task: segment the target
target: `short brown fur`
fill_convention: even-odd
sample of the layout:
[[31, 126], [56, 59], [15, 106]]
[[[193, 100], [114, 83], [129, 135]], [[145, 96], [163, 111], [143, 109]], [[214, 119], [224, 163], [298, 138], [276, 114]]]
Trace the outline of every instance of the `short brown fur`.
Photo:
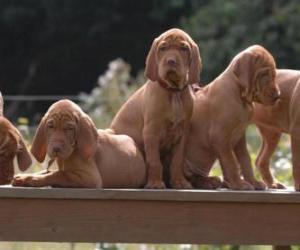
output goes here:
[[285, 188], [285, 186], [277, 181], [272, 174], [270, 170], [270, 159], [278, 143], [282, 133], [290, 134], [291, 138], [291, 145], [293, 169], [294, 185], [296, 190], [300, 192], [300, 110], [300, 71], [284, 69], [276, 70], [277, 74], [276, 81], [281, 92], [280, 100], [274, 106], [263, 106], [259, 103], [255, 103], [253, 121], [257, 126], [263, 139], [260, 151], [256, 160], [256, 164], [267, 186], [271, 188]]
[[[225, 71], [212, 82], [202, 89], [197, 91], [191, 123], [191, 128], [187, 143], [187, 151], [185, 169], [186, 175], [196, 188], [216, 188], [221, 185], [221, 181], [215, 177], [208, 177], [211, 168], [216, 159], [220, 161], [226, 185], [232, 189], [265, 189], [265, 185], [254, 178], [253, 172], [250, 159], [246, 145], [245, 130], [250, 121], [253, 109], [253, 102], [258, 101], [266, 105], [272, 104], [279, 98], [279, 93], [278, 88], [275, 83], [275, 63], [273, 58], [270, 53], [261, 46], [256, 45], [248, 48], [240, 53], [234, 58]], [[240, 169], [244, 177], [244, 181], [240, 176]]]
[[47, 153], [50, 159], [56, 160], [58, 166], [58, 170], [45, 171], [41, 173], [25, 175], [19, 175], [14, 178], [13, 185], [18, 186], [50, 186], [67, 187], [90, 188], [138, 188], [144, 185], [146, 176], [146, 170], [143, 158], [132, 139], [125, 135], [113, 135], [101, 130], [97, 130], [91, 119], [74, 103], [68, 100], [61, 100], [51, 106], [40, 123], [35, 135], [31, 151], [37, 160], [43, 162]]
[[[142, 152], [144, 152], [148, 173], [146, 188], [164, 188], [166, 183], [174, 188], [191, 188], [190, 184], [185, 178], [182, 170], [186, 139], [185, 134], [188, 129], [193, 108], [193, 93], [189, 85], [199, 81], [199, 77], [201, 70], [201, 60], [198, 46], [195, 43], [184, 31], [177, 29], [170, 29], [154, 40], [148, 55], [146, 62], [145, 76], [149, 79], [142, 87], [133, 94], [130, 98], [121, 108], [112, 122], [110, 129], [113, 133], [120, 134], [126, 134], [133, 138]], [[170, 180], [163, 180], [163, 168], [167, 172], [166, 176], [170, 176]]]
[[13, 163], [14, 157], [17, 157], [18, 166], [21, 171], [25, 171], [32, 163], [30, 155], [27, 149], [22, 137], [20, 133], [17, 129], [8, 119], [3, 116], [3, 99], [0, 91], [0, 184], [9, 184], [14, 176], [14, 165]]

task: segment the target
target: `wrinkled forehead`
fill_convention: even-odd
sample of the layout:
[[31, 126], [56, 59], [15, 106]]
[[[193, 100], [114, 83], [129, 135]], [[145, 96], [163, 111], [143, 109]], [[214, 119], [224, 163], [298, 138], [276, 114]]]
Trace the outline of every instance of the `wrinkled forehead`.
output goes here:
[[47, 122], [53, 122], [56, 124], [74, 123], [77, 123], [78, 119], [78, 116], [76, 112], [72, 110], [64, 109], [66, 110], [59, 110], [61, 111], [54, 110], [50, 111], [48, 115], [47, 116]]
[[255, 55], [258, 59], [257, 62], [263, 64], [261, 65], [272, 67], [275, 71], [276, 65], [275, 61], [274, 59], [270, 52], [269, 52], [265, 49], [262, 47], [258, 46], [254, 46], [250, 48], [249, 51]]
[[160, 43], [167, 43], [171, 45], [179, 45], [177, 46], [184, 44], [189, 46], [190, 44], [188, 37], [185, 35], [180, 33], [178, 34], [174, 33], [172, 34], [168, 34], [164, 36], [160, 39]]
[[188, 41], [188, 40], [187, 36], [182, 33], [174, 33], [172, 34], [168, 34], [163, 37], [162, 40], [169, 42], [177, 43], [180, 42], [184, 41]]

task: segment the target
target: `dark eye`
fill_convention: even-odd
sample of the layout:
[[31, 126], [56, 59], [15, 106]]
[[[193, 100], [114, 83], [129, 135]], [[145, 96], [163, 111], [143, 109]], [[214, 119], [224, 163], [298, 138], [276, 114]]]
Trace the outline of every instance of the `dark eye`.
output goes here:
[[165, 45], [163, 45], [159, 47], [159, 50], [162, 51], [166, 51], [168, 47]]
[[184, 46], [181, 46], [180, 49], [182, 52], [187, 52], [188, 51], [188, 47]]
[[69, 127], [65, 127], [64, 130], [67, 131], [74, 131], [75, 128], [72, 126], [67, 126]]
[[54, 124], [52, 123], [48, 123], [47, 126], [48, 129], [53, 129], [54, 128]]

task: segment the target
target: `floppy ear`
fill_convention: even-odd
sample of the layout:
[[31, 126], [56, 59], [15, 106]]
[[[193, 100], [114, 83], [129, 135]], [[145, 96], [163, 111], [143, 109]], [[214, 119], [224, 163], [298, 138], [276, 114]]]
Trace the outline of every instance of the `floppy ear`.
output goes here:
[[147, 57], [146, 62], [145, 74], [146, 78], [147, 78], [153, 81], [157, 81], [158, 79], [158, 67], [156, 58], [157, 46], [158, 46], [159, 38], [156, 38], [153, 42], [150, 50]]
[[233, 63], [233, 72], [238, 79], [242, 90], [242, 94], [241, 92], [242, 97], [247, 99], [252, 100], [252, 98], [253, 92], [255, 88], [254, 77], [255, 72], [254, 71], [256, 56], [250, 52], [244, 52], [235, 59]]
[[94, 124], [90, 118], [86, 115], [82, 115], [79, 120], [78, 124], [77, 133], [77, 148], [79, 153], [83, 159], [88, 160], [89, 158], [93, 157], [96, 152], [97, 148], [98, 140], [98, 133], [96, 128]]
[[30, 155], [25, 144], [21, 135], [19, 137], [18, 147], [17, 156], [18, 165], [20, 170], [23, 171], [27, 170], [32, 163], [32, 160]]
[[42, 162], [44, 161], [46, 154], [47, 149], [46, 134], [46, 116], [44, 116], [41, 121], [36, 131], [33, 141], [31, 149], [31, 152], [36, 159], [37, 161]]
[[200, 79], [200, 74], [202, 70], [202, 62], [201, 60], [199, 48], [197, 44], [193, 42], [191, 42], [192, 47], [191, 54], [191, 60], [189, 69], [189, 73], [188, 84], [190, 84], [199, 83]]
[[0, 116], [3, 116], [3, 108], [4, 104], [3, 99], [1, 92], [0, 93]]

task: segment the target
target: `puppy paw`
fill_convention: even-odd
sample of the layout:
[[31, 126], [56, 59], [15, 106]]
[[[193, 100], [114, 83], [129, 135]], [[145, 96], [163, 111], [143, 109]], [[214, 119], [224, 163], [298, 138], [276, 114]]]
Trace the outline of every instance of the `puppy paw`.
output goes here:
[[240, 181], [235, 183], [227, 183], [229, 184], [229, 188], [235, 190], [254, 190], [254, 187], [249, 183], [243, 180]]
[[272, 183], [270, 186], [269, 184], [269, 188], [274, 189], [286, 189], [287, 187], [286, 186], [279, 182], [274, 182], [276, 183]]
[[166, 187], [164, 182], [159, 180], [149, 180], [145, 186], [146, 189], [165, 189]]
[[13, 178], [12, 182], [12, 186], [17, 186], [32, 187], [36, 187], [40, 186], [40, 183], [38, 178], [32, 175], [28, 175], [24, 174], [22, 175], [17, 175]]
[[212, 176], [208, 177], [198, 176], [194, 184], [195, 188], [204, 189], [216, 189], [222, 187], [222, 182], [220, 178], [216, 176]]
[[267, 189], [267, 185], [261, 181], [253, 180], [255, 181], [250, 182], [252, 186], [253, 186], [255, 190], [265, 190]]
[[193, 187], [187, 180], [183, 179], [178, 179], [171, 181], [171, 187], [175, 189], [192, 189]]

